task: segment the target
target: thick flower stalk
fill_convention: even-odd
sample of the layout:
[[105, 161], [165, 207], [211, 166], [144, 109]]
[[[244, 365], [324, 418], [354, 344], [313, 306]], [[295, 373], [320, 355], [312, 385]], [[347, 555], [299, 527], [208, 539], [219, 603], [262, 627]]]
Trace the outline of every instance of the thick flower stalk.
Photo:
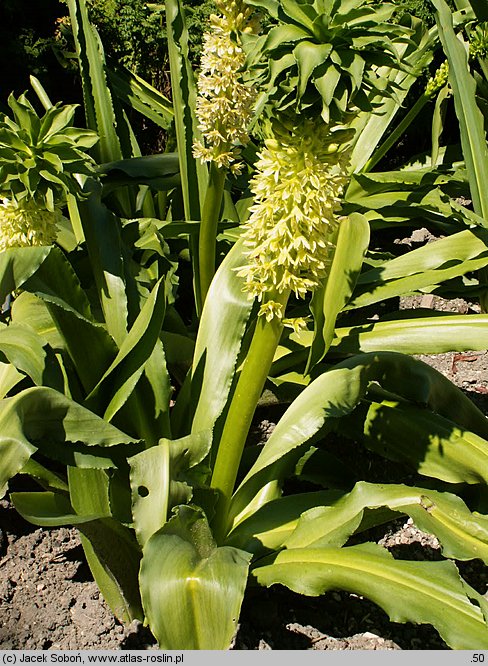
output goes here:
[[56, 207], [52, 212], [33, 203], [27, 203], [19, 204], [4, 198], [0, 203], [0, 252], [12, 247], [51, 245], [55, 241], [57, 233], [57, 224], [63, 215]]
[[214, 162], [218, 167], [229, 168], [234, 172], [239, 173], [243, 164], [238, 161], [241, 146], [248, 142], [248, 127], [252, 116], [256, 95], [254, 88], [243, 82], [241, 72], [245, 63], [245, 56], [239, 36], [241, 32], [252, 32], [254, 27], [250, 17], [252, 10], [241, 0], [233, 0], [229, 2], [217, 0], [216, 4], [222, 15], [211, 15], [211, 30], [205, 35], [200, 74], [198, 80], [198, 94], [196, 112], [204, 142], [197, 141], [194, 145], [194, 156], [205, 162]]
[[318, 286], [326, 275], [332, 261], [335, 234], [340, 220], [339, 213], [343, 191], [347, 181], [349, 150], [343, 142], [349, 138], [349, 133], [338, 128], [333, 128], [320, 121], [307, 121], [290, 133], [267, 140], [256, 165], [256, 174], [250, 184], [255, 200], [244, 234], [248, 263], [240, 269], [238, 275], [245, 278], [244, 288], [252, 298], [256, 297], [261, 304], [259, 313], [269, 321], [274, 317], [281, 319], [284, 313], [283, 306], [275, 296], [294, 292], [297, 297], [303, 297]]
[[223, 542], [229, 529], [229, 510], [240, 461], [251, 422], [285, 325], [299, 326], [300, 322], [284, 319], [287, 301], [292, 292], [300, 298], [318, 286], [326, 275], [331, 264], [336, 232], [340, 222], [339, 211], [343, 192], [347, 180], [350, 132], [339, 127], [331, 127], [320, 121], [304, 121], [290, 131], [285, 130], [266, 141], [256, 166], [257, 171], [251, 186], [256, 199], [244, 235], [247, 250], [247, 264], [238, 269], [238, 275], [244, 278], [244, 289], [261, 302], [259, 316], [225, 421], [214, 466], [211, 485], [217, 493], [218, 499], [213, 526], [217, 541]]

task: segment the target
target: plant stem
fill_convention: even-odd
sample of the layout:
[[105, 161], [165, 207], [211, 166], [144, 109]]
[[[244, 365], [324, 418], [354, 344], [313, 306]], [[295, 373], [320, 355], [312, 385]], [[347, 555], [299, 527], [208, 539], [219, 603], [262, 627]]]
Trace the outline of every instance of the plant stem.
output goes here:
[[[217, 454], [210, 486], [219, 492], [213, 527], [217, 542], [222, 542], [227, 530], [228, 512], [242, 454], [255, 410], [260, 397], [281, 336], [283, 325], [280, 319], [275, 317], [268, 323], [263, 315], [258, 319], [249, 350], [243, 365], [225, 422]], [[285, 308], [289, 296], [289, 292], [279, 295], [274, 295], [274, 300], [282, 303]]]
[[199, 254], [200, 288], [202, 307], [204, 302], [211, 282], [215, 272], [216, 238], [217, 232], [217, 227], [223, 194], [226, 171], [218, 167], [215, 163], [211, 163], [209, 177], [208, 185], [203, 206], [199, 240]]
[[392, 132], [386, 140], [376, 150], [365, 165], [362, 171], [365, 172], [369, 172], [386, 154], [396, 143], [402, 136], [416, 117], [428, 102], [429, 98], [423, 93], [396, 128]]

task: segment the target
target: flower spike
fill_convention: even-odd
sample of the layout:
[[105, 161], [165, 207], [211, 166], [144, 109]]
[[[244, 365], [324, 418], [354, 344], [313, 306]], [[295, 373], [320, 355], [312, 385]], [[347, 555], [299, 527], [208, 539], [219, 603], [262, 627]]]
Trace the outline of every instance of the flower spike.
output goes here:
[[250, 185], [255, 199], [244, 235], [248, 264], [238, 269], [238, 275], [245, 278], [245, 290], [263, 304], [259, 313], [269, 320], [274, 316], [282, 319], [282, 308], [274, 308], [274, 295], [293, 291], [297, 297], [303, 297], [318, 286], [327, 273], [332, 259], [335, 233], [340, 220], [338, 213], [348, 173], [349, 148], [346, 143], [351, 135], [340, 128], [331, 127], [320, 121], [307, 120], [290, 132], [282, 132], [267, 140], [256, 165], [256, 173]]
[[222, 15], [210, 17], [211, 29], [204, 37], [204, 48], [201, 63], [201, 71], [198, 81], [198, 93], [196, 112], [199, 123], [198, 127], [204, 137], [204, 142], [196, 141], [194, 145], [194, 156], [205, 162], [214, 162], [218, 167], [229, 168], [235, 173], [239, 174], [243, 166], [238, 160], [241, 146], [249, 142], [248, 127], [251, 120], [256, 96], [255, 90], [250, 86], [245, 84], [240, 73], [245, 63], [245, 56], [238, 33], [252, 31], [253, 27], [250, 18], [252, 11], [242, 0], [234, 0], [230, 2], [219, 0], [217, 6]]

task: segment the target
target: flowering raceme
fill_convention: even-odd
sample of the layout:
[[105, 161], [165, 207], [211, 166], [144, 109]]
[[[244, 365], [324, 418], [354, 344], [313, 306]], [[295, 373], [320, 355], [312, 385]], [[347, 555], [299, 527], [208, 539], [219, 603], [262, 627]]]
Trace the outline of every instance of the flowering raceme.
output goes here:
[[449, 83], [449, 65], [446, 59], [439, 67], [436, 71], [433, 77], [430, 78], [427, 84], [425, 91], [426, 96], [430, 98], [434, 97], [445, 85]]
[[62, 216], [60, 210], [49, 211], [33, 203], [19, 205], [7, 199], [2, 199], [0, 203], [0, 251], [15, 247], [50, 245], [55, 241], [57, 233], [56, 225]]
[[205, 138], [205, 144], [198, 141], [194, 143], [194, 156], [205, 162], [214, 162], [220, 167], [230, 168], [234, 173], [239, 173], [242, 165], [237, 160], [240, 153], [239, 146], [247, 143], [249, 138], [247, 129], [251, 119], [256, 95], [252, 87], [243, 83], [240, 72], [245, 62], [245, 55], [239, 40], [239, 33], [253, 31], [250, 19], [251, 10], [240, 0], [228, 2], [217, 0], [217, 6], [222, 16], [211, 15], [211, 31], [205, 35], [200, 75], [198, 81], [198, 96], [196, 110], [200, 130]]
[[277, 302], [276, 295], [293, 291], [297, 297], [304, 297], [306, 292], [314, 290], [324, 278], [331, 263], [335, 232], [339, 223], [338, 212], [347, 178], [349, 150], [343, 142], [348, 133], [331, 127], [320, 121], [307, 121], [289, 133], [267, 140], [256, 164], [256, 173], [250, 184], [255, 200], [244, 234], [248, 263], [239, 269], [238, 275], [245, 278], [245, 290], [262, 303], [260, 313], [269, 321], [274, 317], [283, 318], [283, 306]]

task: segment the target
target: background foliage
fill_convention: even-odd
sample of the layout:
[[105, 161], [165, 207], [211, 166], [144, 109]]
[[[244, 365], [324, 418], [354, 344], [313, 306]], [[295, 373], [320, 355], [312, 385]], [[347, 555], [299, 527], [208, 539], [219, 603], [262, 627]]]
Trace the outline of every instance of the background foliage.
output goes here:
[[[29, 75], [33, 74], [41, 79], [53, 98], [68, 101], [80, 101], [76, 74], [60, 67], [56, 54], [63, 45], [57, 36], [59, 29], [58, 19], [69, 14], [64, 0], [44, 0], [34, 3], [29, 0], [4, 0], [0, 5], [0, 52], [3, 62], [16, 62], [16, 68], [5, 67], [0, 74], [0, 102], [5, 103], [10, 90], [20, 95], [29, 85]], [[164, 4], [147, 3], [142, 0], [91, 0], [88, 4], [90, 18], [99, 31], [107, 56], [130, 68], [160, 90], [167, 88], [168, 77], [164, 74], [168, 67], [166, 33], [164, 27]], [[207, 17], [215, 8], [213, 0], [187, 0], [184, 3], [189, 30], [189, 56], [195, 62], [199, 59], [203, 31]]]

